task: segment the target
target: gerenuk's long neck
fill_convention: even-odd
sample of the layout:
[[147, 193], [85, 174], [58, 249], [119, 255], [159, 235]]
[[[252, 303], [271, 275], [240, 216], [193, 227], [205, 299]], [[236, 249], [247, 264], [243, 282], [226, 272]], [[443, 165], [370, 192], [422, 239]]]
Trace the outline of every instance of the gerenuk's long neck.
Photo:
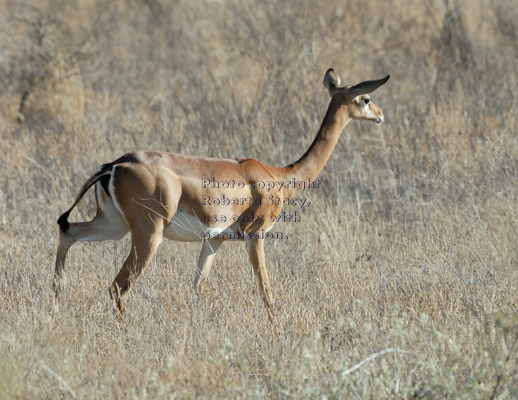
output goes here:
[[351, 120], [346, 109], [339, 102], [332, 99], [318, 133], [312, 144], [303, 156], [293, 164], [286, 168], [286, 179], [290, 179], [294, 178], [298, 181], [307, 181], [308, 177], [312, 181], [314, 181], [326, 164], [332, 152], [336, 145], [341, 133], [345, 127]]

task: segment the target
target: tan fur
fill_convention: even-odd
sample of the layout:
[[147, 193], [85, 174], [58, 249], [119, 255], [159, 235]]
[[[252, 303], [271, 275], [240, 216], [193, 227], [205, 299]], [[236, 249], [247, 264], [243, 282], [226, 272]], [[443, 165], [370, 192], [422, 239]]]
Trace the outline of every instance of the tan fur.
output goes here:
[[[253, 234], [270, 229], [274, 224], [269, 217], [276, 217], [281, 212], [282, 204], [267, 205], [266, 197], [272, 194], [279, 196], [280, 200], [294, 198], [300, 193], [294, 188], [284, 188], [278, 192], [269, 192], [264, 188], [251, 188], [251, 182], [286, 181], [294, 178], [298, 181], [314, 180], [327, 162], [343, 130], [351, 119], [363, 119], [381, 122], [384, 117], [380, 108], [370, 101], [365, 108], [361, 106], [362, 95], [373, 91], [389, 79], [361, 83], [353, 87], [339, 87], [340, 78], [330, 69], [326, 74], [324, 82], [332, 97], [327, 112], [320, 129], [310, 148], [297, 162], [281, 168], [269, 166], [253, 159], [231, 160], [194, 157], [164, 152], [140, 151], [124, 155], [88, 180], [74, 206], [91, 184], [104, 175], [111, 174], [108, 193], [96, 182], [97, 215], [91, 222], [71, 223], [67, 229], [61, 229], [56, 262], [54, 285], [57, 298], [60, 279], [62, 275], [68, 248], [77, 241], [119, 239], [131, 231], [132, 243], [130, 253], [110, 289], [110, 293], [121, 313], [125, 310], [122, 300], [148, 264], [164, 236], [175, 240], [202, 241], [204, 232], [233, 232], [237, 234]], [[273, 303], [264, 252], [264, 238], [249, 238], [247, 248], [254, 271], [258, 278], [261, 295], [269, 313], [269, 318], [273, 318]], [[193, 287], [200, 292], [209, 274], [215, 254], [223, 239], [204, 240]], [[203, 203], [204, 195], [214, 199], [254, 199], [254, 204], [219, 205]], [[203, 178], [213, 179], [217, 182], [243, 182], [247, 184], [242, 188], [226, 188], [202, 187]], [[233, 223], [229, 222], [233, 215], [240, 215], [240, 221]], [[226, 218], [226, 222], [222, 222], [217, 218]]]

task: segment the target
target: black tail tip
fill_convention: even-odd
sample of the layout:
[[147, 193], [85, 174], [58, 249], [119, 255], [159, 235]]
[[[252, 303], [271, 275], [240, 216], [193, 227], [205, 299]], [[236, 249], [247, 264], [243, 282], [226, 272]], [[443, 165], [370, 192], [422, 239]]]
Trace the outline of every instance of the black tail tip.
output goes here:
[[69, 227], [68, 216], [69, 218], [70, 211], [67, 211], [61, 215], [57, 221], [63, 233], [66, 233]]

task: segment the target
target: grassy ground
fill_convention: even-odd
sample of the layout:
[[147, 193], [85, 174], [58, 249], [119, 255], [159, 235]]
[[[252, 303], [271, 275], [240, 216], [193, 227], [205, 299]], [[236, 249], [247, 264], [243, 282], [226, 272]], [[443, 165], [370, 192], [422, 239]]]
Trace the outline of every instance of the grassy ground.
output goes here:
[[[517, 320], [518, 258], [518, 89], [518, 11], [512, 0], [488, 5], [481, 0], [363, 2], [237, 1], [29, 1], [1, 0], [0, 5], [0, 142], [2, 153], [0, 193], [0, 398], [309, 398], [502, 399], [518, 397], [518, 325]], [[349, 124], [322, 175], [322, 189], [306, 192], [312, 205], [302, 213], [302, 222], [276, 225], [290, 239], [267, 242], [267, 256], [281, 333], [273, 334], [242, 243], [227, 243], [218, 254], [207, 292], [197, 300], [190, 289], [200, 245], [165, 242], [131, 294], [124, 324], [115, 322], [107, 290], [128, 252], [129, 241], [76, 244], [69, 255], [63, 301], [56, 312], [51, 287], [57, 230], [56, 219], [71, 203], [81, 184], [99, 165], [133, 149], [157, 149], [212, 157], [253, 157], [273, 165], [287, 165], [304, 153], [317, 131], [330, 99], [321, 82], [327, 67], [332, 66], [347, 84], [391, 74], [393, 78], [372, 97], [383, 108], [386, 124], [356, 123]], [[94, 213], [91, 192], [71, 220], [83, 220]]]

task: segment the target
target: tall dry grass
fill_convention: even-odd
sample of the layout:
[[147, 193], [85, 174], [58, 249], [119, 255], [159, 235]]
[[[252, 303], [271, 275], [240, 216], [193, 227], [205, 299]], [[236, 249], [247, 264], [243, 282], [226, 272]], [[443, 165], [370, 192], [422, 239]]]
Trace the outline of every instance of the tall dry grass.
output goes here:
[[[435, 398], [498, 399], [518, 397], [517, 252], [518, 141], [517, 121], [518, 10], [512, 0], [489, 4], [480, 0], [275, 2], [185, 1], [5, 1], [0, 1], [0, 140], [2, 156], [0, 187], [0, 398]], [[75, 245], [68, 256], [64, 300], [55, 312], [51, 284], [57, 232], [56, 217], [70, 205], [80, 185], [99, 165], [133, 149], [158, 149], [213, 157], [253, 157], [276, 166], [292, 162], [306, 150], [317, 131], [330, 99], [321, 83], [326, 68], [333, 66], [347, 84], [391, 74], [393, 78], [372, 97], [385, 112], [386, 124], [350, 123], [321, 176], [322, 189], [306, 193], [313, 205], [304, 212], [302, 222], [275, 226], [290, 236], [287, 241], [269, 241], [266, 252], [282, 334], [274, 336], [241, 243], [227, 243], [218, 254], [207, 293], [197, 300], [190, 289], [200, 245], [165, 242], [129, 297], [127, 317], [121, 326], [114, 320], [107, 290], [128, 251], [128, 241]], [[92, 195], [73, 217], [77, 220], [93, 215]]]

